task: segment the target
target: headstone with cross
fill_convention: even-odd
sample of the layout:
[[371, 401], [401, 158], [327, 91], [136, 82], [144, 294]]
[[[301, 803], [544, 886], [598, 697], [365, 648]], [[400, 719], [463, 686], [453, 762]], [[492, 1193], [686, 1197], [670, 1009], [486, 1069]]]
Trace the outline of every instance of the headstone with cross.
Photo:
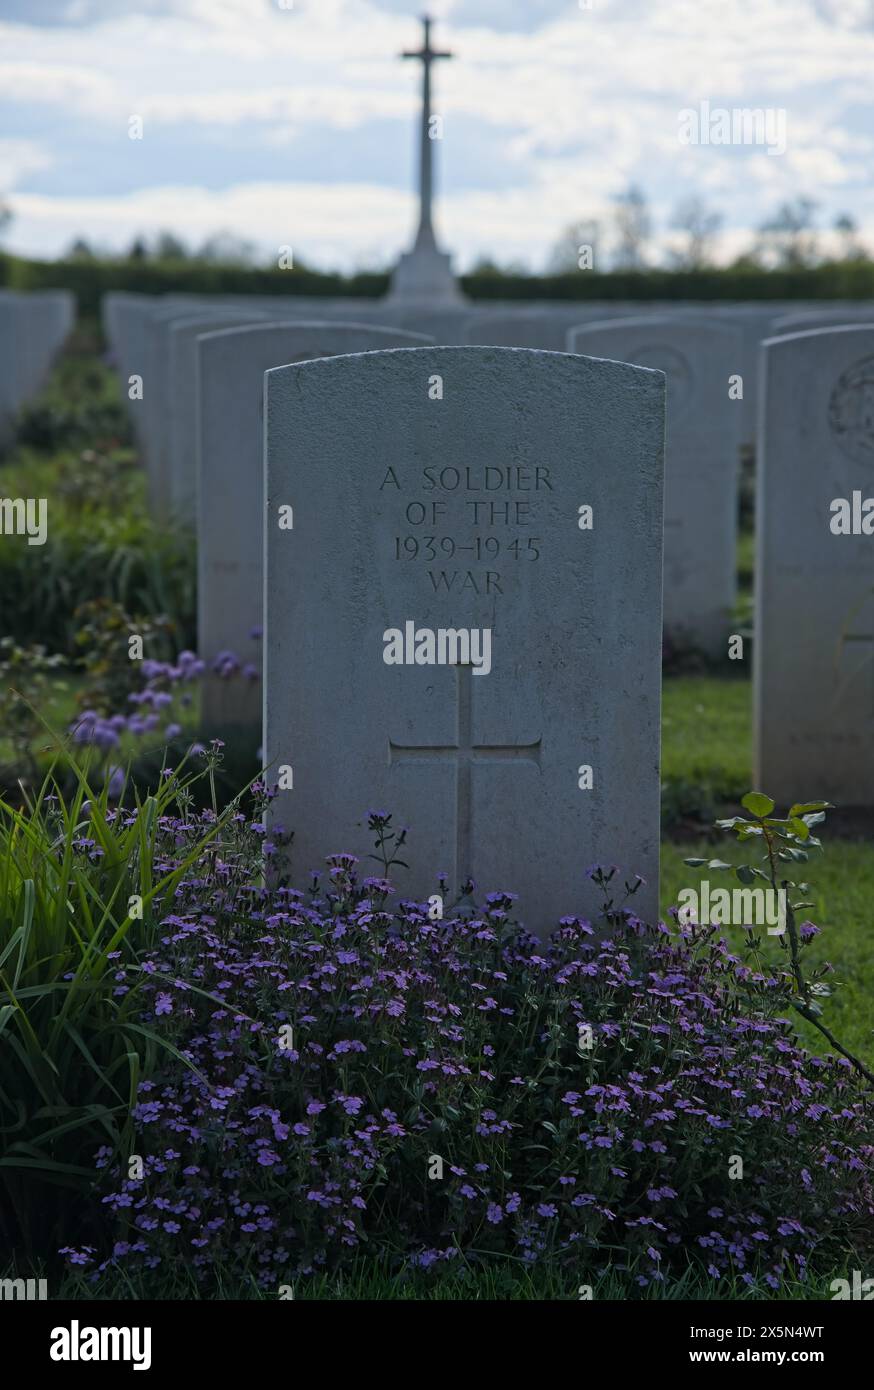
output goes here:
[[664, 371], [667, 378], [664, 610], [666, 629], [680, 645], [691, 645], [716, 658], [726, 658], [736, 591], [736, 554], [742, 397], [732, 392], [731, 381], [743, 373], [742, 338], [737, 326], [689, 316], [652, 314], [582, 325], [568, 334], [568, 350], [638, 364]]
[[754, 727], [756, 783], [780, 802], [823, 798], [844, 806], [874, 806], [874, 535], [865, 534], [866, 501], [874, 498], [874, 325], [809, 330], [768, 340], [762, 345], [761, 429], [758, 447], [756, 594], [754, 662]]
[[379, 873], [367, 812], [383, 808], [409, 833], [394, 880], [398, 894], [425, 901], [446, 874], [451, 902], [472, 876], [478, 894], [501, 890], [519, 893], [522, 919], [534, 930], [546, 933], [564, 913], [596, 913], [600, 903], [584, 871], [595, 862], [614, 864], [649, 881], [633, 906], [652, 915], [657, 907], [659, 808], [659, 728], [664, 377], [655, 371], [555, 353], [497, 348], [437, 347], [330, 358], [271, 370], [266, 378], [265, 758], [269, 779], [281, 786], [271, 816], [294, 833], [287, 869], [300, 885], [328, 854], [347, 849], [362, 858], [362, 872]]

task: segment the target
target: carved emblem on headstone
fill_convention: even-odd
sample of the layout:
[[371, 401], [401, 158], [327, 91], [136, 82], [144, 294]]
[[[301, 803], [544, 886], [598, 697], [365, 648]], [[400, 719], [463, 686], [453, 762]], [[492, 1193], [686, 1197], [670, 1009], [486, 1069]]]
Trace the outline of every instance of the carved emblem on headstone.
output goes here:
[[868, 357], [858, 362], [841, 375], [831, 393], [828, 408], [828, 421], [833, 436], [845, 454], [855, 462], [874, 463], [874, 357]]

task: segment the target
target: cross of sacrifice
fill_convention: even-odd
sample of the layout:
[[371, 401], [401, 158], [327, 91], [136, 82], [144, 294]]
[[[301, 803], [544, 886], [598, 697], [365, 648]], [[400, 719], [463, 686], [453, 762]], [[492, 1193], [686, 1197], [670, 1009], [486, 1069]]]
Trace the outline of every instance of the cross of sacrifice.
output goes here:
[[428, 16], [422, 18], [424, 30], [423, 47], [419, 50], [404, 52], [401, 56], [405, 59], [416, 59], [423, 63], [423, 83], [420, 158], [420, 219], [414, 248], [436, 249], [436, 241], [432, 224], [433, 173], [432, 160], [432, 141], [430, 133], [431, 111], [431, 67], [436, 60], [452, 58], [452, 53], [434, 50], [431, 46], [430, 34], [432, 21]]

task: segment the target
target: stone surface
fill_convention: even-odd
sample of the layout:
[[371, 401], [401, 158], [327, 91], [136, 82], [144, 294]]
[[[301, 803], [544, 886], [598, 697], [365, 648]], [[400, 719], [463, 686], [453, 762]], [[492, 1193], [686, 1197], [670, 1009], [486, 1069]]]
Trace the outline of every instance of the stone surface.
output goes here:
[[392, 276], [390, 291], [385, 303], [418, 303], [427, 308], [464, 304], [464, 297], [459, 288], [452, 268], [450, 256], [434, 247], [416, 247], [401, 256]]
[[848, 304], [835, 303], [822, 305], [819, 309], [783, 314], [772, 319], [770, 326], [770, 337], [786, 336], [819, 329], [853, 325], [868, 322], [874, 322], [874, 301]]
[[729, 377], [740, 371], [741, 339], [737, 329], [700, 316], [644, 317], [581, 327], [569, 334], [569, 347], [578, 352], [663, 370], [667, 378], [667, 415], [665, 496], [664, 620], [667, 630], [682, 643], [687, 641], [714, 656], [726, 656], [736, 589], [736, 550], [741, 402], [729, 399]]
[[0, 292], [0, 448], [5, 448], [12, 439], [15, 416], [24, 398], [19, 331], [21, 312], [17, 296], [9, 292]]
[[197, 499], [197, 453], [198, 441], [197, 401], [198, 338], [206, 333], [265, 321], [268, 315], [252, 310], [218, 309], [172, 321], [166, 331], [166, 384], [165, 407], [167, 491], [171, 516], [180, 523], [192, 527], [196, 525]]
[[23, 293], [3, 291], [0, 295], [0, 446], [6, 447], [13, 438], [15, 417], [22, 407], [36, 396], [46, 382], [54, 361], [75, 323], [75, 300], [68, 291], [42, 291]]
[[[331, 854], [346, 849], [362, 857], [362, 872], [377, 872], [367, 811], [386, 808], [410, 833], [395, 880], [399, 894], [422, 899], [438, 890], [437, 874], [447, 873], [449, 902], [469, 872], [479, 889], [519, 892], [522, 920], [546, 933], [564, 913], [599, 911], [599, 898], [584, 870], [598, 860], [644, 876], [649, 886], [634, 902], [648, 916], [658, 911], [659, 737], [664, 379], [648, 369], [536, 351], [444, 347], [335, 358], [270, 370], [266, 378], [265, 760], [270, 781], [294, 778], [274, 803], [273, 820], [295, 831], [289, 872], [298, 885]], [[467, 631], [491, 642], [491, 670], [478, 673], [469, 665], [385, 664], [386, 633], [412, 622], [418, 632]], [[294, 527], [280, 530], [280, 508], [291, 506]]]
[[586, 318], [584, 309], [579, 305], [557, 305], [546, 310], [534, 311], [517, 311], [504, 313], [485, 310], [470, 316], [463, 327], [464, 341], [469, 344], [524, 347], [555, 351], [565, 351], [568, 328]]
[[859, 502], [874, 496], [874, 325], [814, 331], [770, 340], [763, 345], [762, 433], [758, 447], [756, 632], [754, 659], [756, 785], [781, 804], [824, 798], [838, 805], [872, 805], [874, 793], [874, 535], [833, 534], [831, 503], [860, 494]]
[[[252, 635], [263, 623], [263, 408], [264, 372], [271, 368], [311, 358], [405, 346], [425, 346], [428, 338], [394, 329], [354, 323], [282, 322], [209, 333], [197, 337], [196, 413], [198, 424], [198, 651], [210, 664], [222, 650], [232, 650], [244, 664], [261, 668], [262, 641]], [[230, 682], [208, 681], [204, 690], [202, 711], [206, 726], [212, 732], [246, 731], [254, 753], [260, 741], [262, 686], [234, 679]]]

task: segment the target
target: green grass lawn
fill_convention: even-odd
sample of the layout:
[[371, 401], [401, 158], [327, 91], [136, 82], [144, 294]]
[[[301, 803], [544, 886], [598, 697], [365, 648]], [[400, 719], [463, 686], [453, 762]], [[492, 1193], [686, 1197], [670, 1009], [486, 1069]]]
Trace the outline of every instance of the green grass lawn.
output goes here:
[[[316, 1274], [291, 1286], [295, 1301], [391, 1300], [396, 1301], [581, 1301], [583, 1278], [543, 1260], [533, 1271], [523, 1268], [520, 1261], [491, 1259], [486, 1263], [470, 1260], [462, 1250], [450, 1268], [401, 1272], [364, 1258], [358, 1267], [343, 1275]], [[640, 1288], [632, 1271], [588, 1275], [587, 1283], [594, 1301], [773, 1301], [775, 1294], [762, 1280], [749, 1286], [740, 1281], [715, 1283], [699, 1262], [678, 1276]], [[95, 1285], [73, 1270], [64, 1273], [59, 1280], [40, 1268], [35, 1277], [47, 1277], [50, 1297], [78, 1301], [129, 1299], [195, 1300], [204, 1296], [184, 1262], [155, 1275], [130, 1277], [121, 1272], [102, 1277]], [[808, 1284], [801, 1284], [788, 1276], [778, 1292], [781, 1302], [831, 1298], [829, 1287], [833, 1278], [845, 1275], [844, 1269], [824, 1273], [818, 1270]], [[279, 1288], [260, 1288], [253, 1277], [248, 1285], [231, 1279], [225, 1288], [220, 1281], [211, 1298], [276, 1302], [280, 1297]], [[14, 1278], [18, 1270], [7, 1268], [0, 1277]]]
[[[824, 1021], [838, 1039], [867, 1064], [874, 1067], [874, 855], [867, 844], [828, 838], [828, 821], [821, 828], [822, 852], [812, 851], [808, 866], [799, 866], [811, 888], [805, 898], [815, 905], [800, 915], [821, 927], [821, 935], [812, 943], [804, 959], [814, 964], [826, 959], [835, 967], [835, 977], [827, 977], [834, 988], [833, 996], [824, 1002]], [[723, 842], [701, 841], [679, 844], [668, 839], [662, 841], [660, 896], [663, 917], [676, 902], [681, 888], [697, 888], [703, 878], [727, 887], [737, 886], [733, 876], [684, 865], [686, 857], [720, 858], [730, 863], [744, 863], [743, 851], [726, 836]], [[814, 1029], [798, 1018], [799, 1029], [812, 1050], [820, 1054], [829, 1050], [827, 1041]], [[775, 937], [770, 939], [765, 948], [768, 958], [782, 964], [787, 958]], [[726, 927], [729, 940], [734, 932], [741, 940], [742, 929]], [[747, 850], [746, 862], [757, 862]]]
[[750, 789], [752, 756], [751, 687], [748, 679], [698, 675], [666, 677], [662, 684], [662, 774], [663, 780], [704, 785], [725, 800], [736, 799]]

